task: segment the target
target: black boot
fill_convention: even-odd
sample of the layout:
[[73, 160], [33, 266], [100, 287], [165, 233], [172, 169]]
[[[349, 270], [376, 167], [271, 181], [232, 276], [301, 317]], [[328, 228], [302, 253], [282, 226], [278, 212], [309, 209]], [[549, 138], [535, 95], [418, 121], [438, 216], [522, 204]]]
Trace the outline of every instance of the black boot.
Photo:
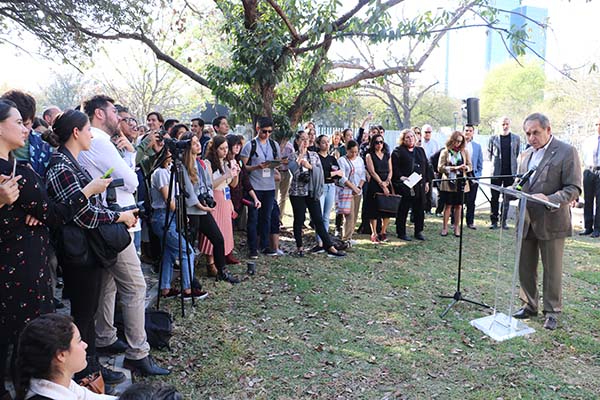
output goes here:
[[227, 270], [223, 269], [218, 272], [218, 274], [215, 280], [219, 281], [223, 280], [232, 284], [236, 284], [240, 282], [238, 278], [237, 278], [233, 275]]
[[169, 375], [170, 371], [157, 365], [152, 356], [149, 355], [139, 360], [133, 360], [125, 358], [123, 366], [128, 369], [135, 373], [141, 374], [142, 376], [161, 375]]

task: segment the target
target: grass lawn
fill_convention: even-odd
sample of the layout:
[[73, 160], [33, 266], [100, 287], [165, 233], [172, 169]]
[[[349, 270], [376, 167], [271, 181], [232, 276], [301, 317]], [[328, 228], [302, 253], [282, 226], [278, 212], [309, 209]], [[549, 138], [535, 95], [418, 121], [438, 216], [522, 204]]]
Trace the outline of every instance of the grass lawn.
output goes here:
[[[568, 240], [565, 253], [563, 287], [564, 311], [560, 318], [558, 331], [544, 331], [542, 316], [526, 322], [537, 331], [529, 336], [497, 343], [469, 325], [470, 320], [487, 315], [489, 311], [467, 303], [457, 304], [443, 320], [439, 315], [449, 303], [437, 295], [455, 293], [458, 239], [451, 236], [440, 238], [441, 218], [427, 217], [425, 232], [427, 242], [402, 242], [395, 238], [386, 244], [372, 245], [363, 234], [345, 259], [331, 259], [322, 254], [303, 257], [258, 258], [256, 275], [235, 286], [204, 279], [205, 287], [211, 294], [207, 299], [187, 308], [185, 318], [181, 318], [177, 300], [161, 303], [176, 316], [171, 351], [155, 352], [155, 357], [172, 368], [171, 376], [148, 381], [172, 384], [190, 399], [412, 399], [478, 399], [553, 398], [600, 399], [600, 243], [597, 239], [574, 237]], [[498, 232], [486, 229], [482, 214], [478, 230], [465, 232], [462, 290], [465, 297], [494, 304], [497, 259], [499, 252], [511, 271], [513, 260], [508, 249], [498, 249]], [[245, 265], [230, 268], [241, 277], [245, 271]]]

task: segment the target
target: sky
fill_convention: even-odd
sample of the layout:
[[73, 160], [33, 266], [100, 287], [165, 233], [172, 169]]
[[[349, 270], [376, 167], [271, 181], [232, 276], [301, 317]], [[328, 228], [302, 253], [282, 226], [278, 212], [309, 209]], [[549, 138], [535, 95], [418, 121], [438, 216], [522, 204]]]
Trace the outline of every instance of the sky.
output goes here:
[[[600, 1], [587, 2], [583, 0], [545, 0], [522, 1], [523, 5], [530, 5], [548, 8], [551, 28], [547, 36], [547, 61], [560, 68], [565, 64], [572, 66], [589, 66], [590, 61], [600, 60], [600, 38], [597, 20], [600, 15]], [[452, 33], [450, 50], [451, 66], [448, 87], [450, 95], [461, 98], [477, 96], [486, 75], [484, 64], [485, 54], [485, 29], [471, 29]], [[72, 67], [58, 64], [35, 55], [31, 56], [20, 51], [9, 45], [3, 44], [0, 48], [0, 88], [17, 88], [36, 92], [47, 85], [55, 71], [63, 71]], [[442, 40], [439, 47], [435, 50], [425, 66], [418, 82], [424, 85], [437, 81], [443, 85], [445, 81], [446, 40]], [[432, 9], [439, 5], [449, 3], [436, 0], [409, 1], [395, 11], [400, 15], [404, 13], [409, 15], [420, 9]], [[547, 64], [546, 71], [550, 78], [556, 78], [560, 75]], [[346, 55], [352, 49], [344, 45], [337, 49], [337, 53]], [[26, 40], [27, 45], [35, 50], [39, 45], [33, 40]], [[109, 65], [108, 61], [104, 60], [99, 64]], [[331, 54], [337, 54], [334, 49]]]

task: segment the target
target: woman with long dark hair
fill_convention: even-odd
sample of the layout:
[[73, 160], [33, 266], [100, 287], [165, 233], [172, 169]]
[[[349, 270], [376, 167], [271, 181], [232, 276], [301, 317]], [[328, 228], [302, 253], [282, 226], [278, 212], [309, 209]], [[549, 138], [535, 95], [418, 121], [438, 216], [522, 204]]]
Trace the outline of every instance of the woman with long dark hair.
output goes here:
[[[223, 280], [234, 284], [240, 281], [226, 269], [224, 237], [213, 215], [215, 208], [211, 204], [207, 204], [207, 198], [214, 199], [214, 194], [212, 178], [212, 172], [209, 165], [199, 158], [202, 150], [199, 139], [191, 131], [182, 135], [182, 140], [190, 140], [190, 144], [183, 152], [184, 175], [186, 191], [189, 195], [186, 200], [187, 214], [190, 221], [191, 233], [190, 231], [191, 243], [196, 237], [197, 233], [201, 233], [204, 240], [209, 241], [212, 246], [213, 266], [216, 271], [210, 271], [210, 266], [207, 267], [210, 276], [216, 276], [217, 280]], [[229, 217], [231, 224], [231, 215]]]
[[465, 151], [466, 141], [463, 133], [459, 131], [454, 131], [446, 143], [445, 147], [440, 153], [437, 169], [442, 175], [443, 180], [440, 185], [440, 194], [441, 200], [445, 205], [443, 217], [443, 227], [441, 232], [441, 236], [447, 236], [448, 232], [448, 221], [451, 213], [453, 210], [455, 223], [454, 228], [454, 235], [460, 238], [460, 224], [463, 200], [463, 192], [466, 193], [470, 190], [468, 180], [460, 179], [468, 172], [472, 170], [472, 166], [468, 152]]
[[335, 257], [346, 256], [343, 252], [337, 250], [333, 245], [330, 237], [323, 224], [322, 213], [319, 200], [323, 190], [324, 182], [323, 170], [318, 154], [308, 150], [309, 137], [307, 133], [302, 131], [296, 135], [294, 146], [296, 152], [290, 156], [288, 165], [292, 175], [292, 180], [290, 186], [290, 201], [292, 205], [294, 218], [293, 225], [294, 236], [297, 248], [297, 255], [304, 256], [303, 246], [302, 229], [304, 225], [306, 211], [308, 208], [310, 218], [314, 225], [316, 232], [323, 242], [323, 248], [330, 256]]
[[97, 394], [79, 385], [72, 379], [74, 374], [86, 368], [87, 360], [86, 353], [87, 343], [83, 340], [77, 327], [68, 316], [57, 314], [47, 314], [32, 320], [24, 329], [19, 340], [17, 362], [17, 373], [18, 379], [16, 400], [63, 400], [67, 399], [88, 400], [111, 400], [117, 397], [101, 394]]
[[[376, 196], [377, 193], [389, 194], [391, 189], [391, 180], [393, 176], [392, 170], [391, 157], [382, 135], [376, 132], [371, 138], [369, 144], [369, 148], [365, 158], [365, 163], [370, 179], [368, 183], [367, 192], [364, 201], [365, 202], [363, 216], [364, 219], [369, 221], [371, 229], [371, 241], [375, 243], [383, 242], [387, 240], [386, 232], [391, 214], [379, 211], [377, 207]], [[381, 231], [377, 233], [377, 219], [382, 219]]]
[[[53, 296], [48, 258], [49, 236], [48, 226], [60, 226], [69, 220], [87, 205], [87, 198], [106, 189], [108, 181], [96, 180], [82, 189], [76, 189], [64, 204], [51, 201], [42, 180], [31, 168], [17, 163], [11, 153], [24, 145], [24, 139], [28, 131], [15, 104], [6, 100], [0, 100], [0, 175], [14, 177], [8, 181], [10, 185], [18, 184], [18, 198], [10, 204], [4, 204], [0, 209], [0, 258], [2, 265], [0, 269], [0, 347], [0, 398], [8, 395], [4, 386], [9, 345], [16, 345], [18, 336], [27, 322], [40, 315], [54, 311]], [[30, 215], [44, 224], [27, 224]], [[14, 372], [14, 350], [10, 369]]]
[[[232, 218], [234, 211], [233, 205], [231, 199], [231, 186], [236, 187], [239, 181], [239, 175], [240, 167], [235, 161], [227, 160], [227, 156], [229, 147], [226, 137], [217, 135], [209, 142], [205, 161], [212, 172], [212, 181], [214, 198], [216, 205], [212, 214], [223, 236], [224, 242], [224, 251], [226, 256], [231, 260], [233, 256], [234, 242]], [[201, 252], [207, 255], [209, 265], [214, 265], [213, 245], [208, 238], [203, 238], [198, 247]]]
[[[71, 314], [85, 341], [90, 345], [88, 353], [89, 359], [88, 368], [75, 378], [82, 379], [88, 374], [101, 370], [106, 382], [113, 383], [121, 381], [125, 378], [123, 374], [102, 368], [96, 357], [95, 334], [95, 314], [97, 310], [101, 290], [102, 270], [99, 259], [89, 250], [87, 259], [77, 259], [67, 258], [61, 248], [63, 243], [57, 243], [57, 257], [62, 268], [65, 285], [65, 291], [69, 293], [71, 302]], [[46, 175], [46, 179], [49, 195], [55, 202], [66, 203], [71, 196], [94, 180], [80, 165], [77, 159], [81, 151], [85, 151], [90, 148], [92, 137], [89, 119], [84, 113], [74, 110], [69, 110], [56, 116], [53, 126], [52, 138], [59, 146], [50, 161]], [[81, 229], [87, 230], [96, 228], [100, 225], [123, 222], [129, 227], [134, 226], [137, 220], [133, 210], [121, 212], [112, 211], [104, 206], [99, 196], [93, 196], [86, 203], [85, 207], [68, 222]], [[104, 179], [104, 188], [112, 179]]]
[[[414, 237], [419, 240], [426, 240], [422, 232], [424, 227], [424, 210], [426, 194], [429, 190], [428, 176], [429, 172], [428, 161], [425, 152], [422, 148], [416, 146], [416, 135], [411, 129], [406, 129], [401, 132], [398, 146], [394, 150], [391, 155], [393, 175], [393, 183], [396, 193], [402, 196], [401, 202], [396, 217], [396, 231], [398, 238], [407, 241], [413, 240], [406, 233], [406, 223], [408, 212], [412, 208], [412, 213], [414, 220]], [[404, 183], [413, 172], [421, 175], [421, 180], [411, 188]]]

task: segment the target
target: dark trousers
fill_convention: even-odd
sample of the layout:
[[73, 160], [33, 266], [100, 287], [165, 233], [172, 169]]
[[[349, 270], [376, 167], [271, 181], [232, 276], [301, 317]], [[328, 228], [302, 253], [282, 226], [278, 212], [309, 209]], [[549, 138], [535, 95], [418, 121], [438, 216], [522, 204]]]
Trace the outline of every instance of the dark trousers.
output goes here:
[[297, 247], [301, 248], [303, 243], [302, 240], [302, 230], [305, 220], [306, 209], [308, 209], [310, 218], [314, 225], [316, 232], [323, 241], [323, 247], [328, 250], [332, 245], [330, 237], [324, 226], [323, 221], [321, 208], [319, 199], [314, 199], [307, 196], [289, 196], [293, 211], [293, 232]]
[[6, 368], [9, 357], [9, 348], [10, 344], [6, 343], [0, 343], [0, 396], [4, 395], [7, 391], [5, 384], [5, 379], [10, 378], [15, 385], [17, 383], [16, 376], [16, 370], [15, 366], [16, 362], [17, 342], [15, 338], [13, 345], [9, 363], [10, 365], [10, 376], [7, 376], [7, 372]]
[[64, 285], [69, 294], [69, 298], [71, 303], [71, 315], [80, 332], [82, 340], [88, 344], [87, 353], [88, 356], [95, 356], [96, 352], [95, 339], [96, 339], [95, 322], [95, 315], [98, 308], [101, 289], [102, 275], [103, 270], [99, 267], [100, 263], [92, 253], [85, 264], [70, 264], [62, 262]]
[[204, 215], [193, 215], [187, 214], [190, 221], [189, 230], [190, 239], [189, 243], [194, 243], [195, 238], [197, 238], [198, 233], [202, 233], [210, 241], [213, 246], [213, 255], [216, 268], [220, 271], [222, 271], [225, 265], [224, 243], [224, 239], [220, 230], [213, 216], [209, 213]]
[[593, 171], [586, 169], [583, 173], [584, 208], [584, 222], [585, 230], [600, 232], [600, 171]]
[[[501, 218], [502, 225], [506, 222], [506, 218], [508, 213], [510, 199], [503, 196], [502, 207], [502, 213], [503, 214], [499, 215], [499, 200], [500, 192], [495, 190], [491, 190], [491, 198], [490, 202], [491, 206], [491, 212], [490, 219], [493, 224], [497, 224]], [[510, 177], [500, 178], [491, 179], [491, 184], [504, 187], [510, 187], [514, 182], [514, 178]]]
[[253, 207], [248, 207], [247, 238], [250, 252], [254, 252], [260, 249], [268, 248], [271, 222], [271, 217], [275, 195], [275, 190], [265, 191], [255, 190], [256, 195], [261, 203], [261, 206], [258, 210]]
[[402, 196], [401, 202], [396, 215], [396, 231], [397, 235], [402, 236], [406, 235], [406, 223], [409, 210], [412, 208], [412, 217], [414, 221], [414, 233], [416, 234], [423, 231], [424, 225], [424, 205], [425, 199], [420, 197]]
[[475, 208], [476, 204], [476, 200], [478, 189], [478, 183], [473, 180], [469, 181], [470, 191], [465, 193], [466, 213], [466, 221], [467, 225], [473, 225], [474, 223]]

